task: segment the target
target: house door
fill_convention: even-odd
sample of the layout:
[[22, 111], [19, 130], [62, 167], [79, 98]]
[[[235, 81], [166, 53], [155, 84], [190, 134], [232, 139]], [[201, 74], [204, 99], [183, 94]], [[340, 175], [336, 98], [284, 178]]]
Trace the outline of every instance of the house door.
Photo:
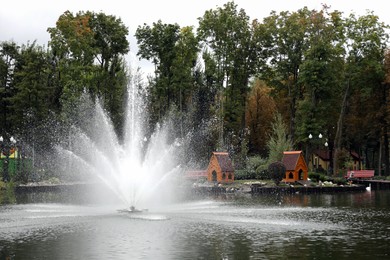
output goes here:
[[303, 171], [304, 170], [300, 169], [298, 174], [299, 178], [299, 180], [303, 180]]
[[217, 172], [214, 170], [213, 169], [212, 176], [212, 181], [216, 182], [217, 180]]

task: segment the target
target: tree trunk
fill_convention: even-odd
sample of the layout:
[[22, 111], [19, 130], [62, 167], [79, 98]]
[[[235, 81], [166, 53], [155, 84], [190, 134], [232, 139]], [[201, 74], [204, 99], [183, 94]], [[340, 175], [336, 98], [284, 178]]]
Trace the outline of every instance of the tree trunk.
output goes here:
[[382, 174], [382, 159], [383, 143], [383, 139], [381, 135], [379, 142], [379, 147], [378, 162], [378, 175], [381, 176]]
[[337, 174], [339, 169], [338, 160], [339, 153], [341, 149], [341, 144], [342, 134], [343, 124], [345, 116], [347, 104], [347, 98], [349, 94], [350, 88], [350, 82], [348, 79], [348, 81], [344, 95], [340, 113], [339, 118], [337, 123], [337, 127], [333, 147], [334, 147], [333, 160], [333, 175]]

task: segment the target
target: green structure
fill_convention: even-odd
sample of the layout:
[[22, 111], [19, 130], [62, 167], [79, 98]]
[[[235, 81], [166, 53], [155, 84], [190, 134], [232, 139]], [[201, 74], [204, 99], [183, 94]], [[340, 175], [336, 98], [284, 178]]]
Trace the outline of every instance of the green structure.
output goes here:
[[27, 182], [29, 176], [32, 170], [32, 159], [24, 158], [18, 154], [17, 150], [14, 150], [8, 157], [2, 153], [0, 155], [0, 180], [6, 182], [11, 180], [18, 181]]

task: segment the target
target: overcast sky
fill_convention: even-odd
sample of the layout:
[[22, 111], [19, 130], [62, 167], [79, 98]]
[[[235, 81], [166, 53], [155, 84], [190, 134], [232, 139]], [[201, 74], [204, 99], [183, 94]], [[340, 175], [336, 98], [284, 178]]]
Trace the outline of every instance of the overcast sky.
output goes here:
[[[49, 40], [48, 27], [54, 27], [59, 16], [68, 10], [75, 14], [79, 11], [88, 11], [101, 12], [121, 18], [123, 23], [129, 28], [129, 39], [131, 52], [135, 53], [137, 48], [134, 34], [138, 26], [145, 23], [149, 25], [161, 19], [163, 23], [177, 23], [181, 26], [198, 25], [198, 18], [202, 16], [206, 10], [222, 7], [228, 0], [141, 0], [137, 1], [113, 0], [3, 0], [0, 7], [0, 42], [12, 40], [19, 44], [26, 44], [35, 40], [38, 44], [47, 46]], [[331, 11], [338, 10], [348, 15], [352, 12], [359, 16], [366, 14], [367, 10], [372, 11], [386, 24], [390, 24], [390, 16], [387, 2], [382, 0], [356, 0], [352, 1], [344, 0], [234, 0], [239, 9], [243, 8], [251, 19], [262, 19], [270, 14], [271, 10], [280, 11], [295, 11], [306, 6], [310, 9], [320, 10], [322, 2], [331, 7]], [[149, 66], [144, 61], [136, 66]], [[145, 68], [144, 72], [150, 70]]]

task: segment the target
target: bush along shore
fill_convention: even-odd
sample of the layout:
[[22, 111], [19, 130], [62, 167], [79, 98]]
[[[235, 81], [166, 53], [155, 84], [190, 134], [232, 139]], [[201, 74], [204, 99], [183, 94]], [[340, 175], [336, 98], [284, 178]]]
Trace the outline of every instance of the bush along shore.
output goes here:
[[308, 193], [321, 193], [344, 192], [366, 191], [366, 185], [356, 184], [341, 178], [329, 179], [321, 177], [317, 179], [297, 182], [293, 183], [287, 183], [281, 182], [277, 184], [272, 180], [236, 180], [232, 183], [227, 184], [219, 183], [211, 183], [206, 181], [206, 180], [194, 182], [192, 186], [193, 191], [197, 193], [243, 193], [262, 194], [285, 193], [289, 194]]

